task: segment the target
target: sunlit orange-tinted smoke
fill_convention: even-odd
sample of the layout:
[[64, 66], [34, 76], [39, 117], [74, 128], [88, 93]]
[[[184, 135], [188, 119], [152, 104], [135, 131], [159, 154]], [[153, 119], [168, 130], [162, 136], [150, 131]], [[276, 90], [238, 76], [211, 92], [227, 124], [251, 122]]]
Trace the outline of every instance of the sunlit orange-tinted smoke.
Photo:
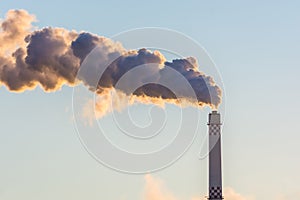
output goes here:
[[[145, 183], [142, 200], [147, 200], [182, 200], [176, 196], [168, 190], [167, 190], [166, 186], [162, 180], [149, 174], [148, 174], [144, 177], [145, 181]], [[224, 191], [224, 195], [225, 199], [234, 200], [256, 200], [252, 197], [246, 197], [238, 193], [233, 189], [229, 187], [226, 187]], [[187, 199], [194, 200], [202, 200], [206, 199], [203, 195], [203, 197], [198, 196], [194, 196], [190, 198]]]
[[[175, 78], [170, 76], [165, 68], [170, 68], [177, 71], [183, 77], [184, 77], [195, 93], [196, 101], [191, 101], [189, 95], [185, 96], [179, 101], [174, 93], [168, 89], [158, 84], [149, 84], [141, 86], [134, 91], [129, 92], [125, 89], [117, 92], [125, 94], [126, 98], [137, 101], [141, 103], [153, 103], [159, 105], [166, 103], [180, 104], [185, 101], [198, 107], [209, 105], [207, 106], [215, 107], [219, 105], [221, 101], [221, 90], [215, 83], [212, 77], [206, 75], [199, 71], [196, 59], [192, 57], [174, 60], [168, 63], [164, 56], [158, 51], [153, 52], [146, 49], [132, 50], [126, 50], [120, 43], [104, 37], [85, 32], [70, 31], [63, 28], [56, 28], [48, 27], [40, 29], [35, 28], [32, 24], [35, 20], [35, 17], [24, 10], [11, 10], [6, 14], [6, 18], [1, 21], [0, 28], [0, 86], [5, 85], [10, 91], [19, 92], [40, 86], [45, 91], [55, 91], [59, 89], [64, 85], [72, 86], [83, 82], [92, 92], [96, 92], [99, 95], [106, 95], [104, 99], [110, 99], [107, 96], [107, 91], [115, 89], [116, 84], [122, 76], [131, 70], [141, 65], [150, 64], [157, 66], [152, 72], [159, 80], [171, 80]], [[109, 60], [112, 56], [117, 58], [106, 67], [104, 72], [95, 87], [92, 82], [88, 72], [84, 78], [77, 76], [81, 65], [95, 47], [99, 49], [98, 56], [103, 60]], [[102, 116], [110, 110], [104, 103], [108, 101], [101, 101], [97, 107], [104, 112], [98, 116]], [[179, 91], [184, 91], [183, 86], [175, 82], [174, 87], [180, 88]]]

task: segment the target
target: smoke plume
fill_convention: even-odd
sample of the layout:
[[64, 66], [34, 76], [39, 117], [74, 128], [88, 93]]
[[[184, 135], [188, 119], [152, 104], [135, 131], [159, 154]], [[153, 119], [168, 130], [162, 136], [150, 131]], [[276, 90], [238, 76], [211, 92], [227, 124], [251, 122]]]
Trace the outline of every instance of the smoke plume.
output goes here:
[[[36, 20], [35, 17], [24, 10], [11, 10], [6, 13], [6, 18], [1, 21], [0, 38], [0, 85], [6, 86], [8, 90], [15, 92], [20, 92], [36, 88], [38, 86], [48, 92], [59, 90], [63, 85], [74, 86], [80, 83], [84, 83], [91, 91], [95, 92], [99, 95], [107, 95], [107, 91], [114, 89], [121, 77], [128, 72], [138, 66], [148, 64], [156, 66], [149, 69], [151, 76], [155, 76], [158, 81], [168, 81], [174, 79], [168, 72], [167, 67], [175, 70], [183, 76], [194, 91], [196, 96], [196, 102], [191, 100], [191, 96], [187, 95], [180, 84], [173, 86], [182, 91], [179, 95], [182, 100], [189, 102], [196, 106], [206, 106], [217, 107], [221, 101], [221, 89], [217, 86], [212, 78], [199, 71], [196, 59], [191, 57], [182, 59], [178, 59], [168, 62], [159, 51], [151, 51], [146, 49], [132, 50], [125, 49], [120, 43], [104, 37], [85, 32], [68, 31], [67, 29], [47, 27], [38, 29], [31, 24]], [[129, 99], [135, 99], [140, 102], [162, 102], [178, 104], [177, 97], [170, 89], [158, 84], [153, 83], [144, 85], [133, 91], [128, 91], [125, 86], [120, 92], [124, 93]], [[99, 50], [100, 63], [97, 65], [99, 68], [104, 67], [101, 63], [105, 63], [113, 57], [117, 58], [106, 67], [100, 79], [95, 83], [91, 74], [93, 70], [83, 72], [84, 76], [77, 76], [81, 65], [89, 54], [96, 46]], [[134, 78], [142, 82], [147, 78], [143, 74], [142, 78], [136, 77]], [[107, 111], [105, 107], [100, 109]]]

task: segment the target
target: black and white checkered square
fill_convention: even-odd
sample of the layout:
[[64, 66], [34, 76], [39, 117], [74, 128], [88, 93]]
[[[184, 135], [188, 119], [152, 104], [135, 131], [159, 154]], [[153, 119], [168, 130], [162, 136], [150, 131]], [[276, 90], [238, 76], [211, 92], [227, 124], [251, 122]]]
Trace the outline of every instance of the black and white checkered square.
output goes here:
[[220, 135], [220, 125], [218, 124], [211, 124], [209, 127], [209, 134], [212, 135]]
[[222, 194], [222, 188], [220, 187], [211, 187], [209, 190], [209, 199], [223, 199]]

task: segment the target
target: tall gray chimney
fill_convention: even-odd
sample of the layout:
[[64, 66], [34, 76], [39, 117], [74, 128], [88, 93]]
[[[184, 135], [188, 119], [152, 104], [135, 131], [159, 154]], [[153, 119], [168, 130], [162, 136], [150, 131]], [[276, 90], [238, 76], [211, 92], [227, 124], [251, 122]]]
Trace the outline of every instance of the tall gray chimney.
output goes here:
[[222, 178], [221, 157], [221, 127], [220, 114], [216, 111], [211, 111], [213, 112], [209, 114], [209, 120], [208, 124], [209, 128], [209, 194], [208, 199], [211, 200], [221, 200], [223, 199], [222, 190]]

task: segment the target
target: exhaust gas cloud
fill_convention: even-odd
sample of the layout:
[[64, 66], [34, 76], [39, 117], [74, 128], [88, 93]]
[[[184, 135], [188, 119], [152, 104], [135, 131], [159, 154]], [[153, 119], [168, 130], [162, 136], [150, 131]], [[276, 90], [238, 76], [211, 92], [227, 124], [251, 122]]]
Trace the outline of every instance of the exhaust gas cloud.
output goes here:
[[[181, 74], [188, 82], [194, 91], [197, 99], [191, 103], [197, 107], [206, 106], [217, 107], [221, 101], [221, 90], [215, 83], [212, 77], [206, 75], [199, 70], [196, 59], [192, 57], [170, 61], [166, 61], [165, 57], [158, 51], [151, 51], [146, 49], [132, 50], [127, 50], [119, 43], [107, 38], [86, 32], [81, 32], [71, 31], [61, 28], [46, 27], [39, 30], [31, 24], [36, 20], [35, 16], [30, 14], [24, 10], [10, 10], [1, 22], [0, 37], [0, 86], [3, 85], [9, 90], [15, 92], [21, 92], [27, 90], [31, 90], [39, 86], [45, 91], [50, 92], [60, 89], [63, 85], [74, 86], [80, 83], [84, 83], [91, 91], [96, 92], [101, 100], [101, 95], [107, 95], [107, 91], [115, 89], [115, 86], [119, 79], [127, 72], [138, 66], [148, 64], [157, 65], [155, 72], [160, 79], [172, 79], [167, 72], [166, 67], [172, 68]], [[78, 71], [85, 58], [95, 47], [99, 47], [99, 57], [104, 60], [109, 60], [112, 56], [117, 57], [105, 70], [98, 82], [95, 88], [89, 80], [88, 74], [83, 80], [77, 77]], [[167, 88], [157, 84], [147, 84], [140, 87], [133, 92], [129, 93], [124, 89], [123, 93], [129, 98], [134, 97], [140, 102], [154, 102], [175, 103], [176, 95]], [[189, 101], [190, 96], [183, 96], [185, 101]], [[181, 87], [181, 85], [175, 85], [175, 87]], [[99, 103], [100, 108], [102, 103]]]

